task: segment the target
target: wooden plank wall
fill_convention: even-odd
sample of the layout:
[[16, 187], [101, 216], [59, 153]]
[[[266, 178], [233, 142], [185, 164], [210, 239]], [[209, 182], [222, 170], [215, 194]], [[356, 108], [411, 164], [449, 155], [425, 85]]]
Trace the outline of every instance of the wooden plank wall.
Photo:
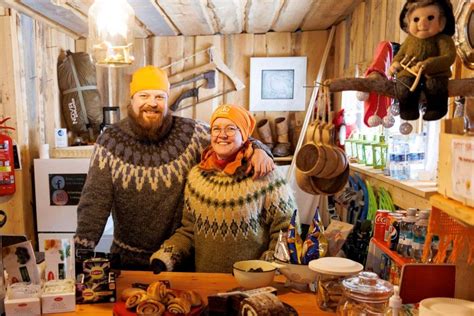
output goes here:
[[[186, 36], [170, 37], [153, 37], [152, 64], [162, 67], [179, 60], [191, 56], [212, 45], [216, 47], [222, 59], [226, 64], [240, 79], [247, 87], [240, 91], [233, 91], [207, 102], [182, 111], [177, 114], [205, 121], [209, 121], [211, 111], [220, 104], [227, 103], [233, 103], [249, 108], [249, 88], [251, 81], [249, 77], [250, 69], [250, 57], [257, 57], [308, 56], [307, 83], [311, 84], [315, 79], [320, 66], [322, 54], [328, 37], [328, 31], [317, 31], [313, 32], [283, 33], [274, 32], [265, 34], [246, 34], [184, 37]], [[186, 59], [184, 63], [177, 63], [168, 70], [170, 75], [176, 74], [184, 69], [188, 69], [205, 64], [208, 60], [206, 54], [199, 54], [192, 58]], [[222, 91], [230, 90], [233, 86], [228, 78], [220, 74], [217, 81], [217, 87], [210, 92], [200, 88], [200, 97], [204, 98]], [[281, 116], [289, 117], [289, 112], [254, 112], [256, 119], [269, 118], [272, 123], [274, 118]], [[173, 89], [170, 99], [174, 100], [183, 91], [191, 87], [187, 86]], [[295, 112], [295, 125], [302, 124], [305, 112]], [[308, 103], [312, 89], [308, 89], [306, 101]]]
[[11, 136], [17, 143], [21, 154], [22, 169], [15, 172], [16, 180], [16, 194], [9, 196], [0, 197], [0, 208], [7, 212], [7, 224], [0, 230], [1, 234], [27, 234], [30, 239], [34, 240], [33, 166], [33, 159], [38, 158], [40, 145], [44, 143], [54, 144], [54, 127], [61, 127], [61, 118], [56, 70], [57, 59], [60, 53], [68, 49], [74, 50], [75, 43], [73, 39], [62, 33], [21, 14], [17, 14], [14, 10], [10, 10], [8, 15], [0, 16], [0, 50], [2, 54], [0, 61], [0, 68], [2, 72], [0, 79], [0, 115], [12, 117], [8, 125], [17, 129]]

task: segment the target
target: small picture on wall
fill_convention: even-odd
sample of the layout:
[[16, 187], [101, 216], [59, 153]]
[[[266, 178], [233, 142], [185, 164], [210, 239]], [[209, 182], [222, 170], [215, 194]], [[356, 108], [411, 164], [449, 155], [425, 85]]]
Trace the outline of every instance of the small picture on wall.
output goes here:
[[306, 83], [306, 73], [307, 57], [255, 57], [251, 58], [250, 75], [250, 92], [249, 109], [252, 111], [305, 111], [305, 106], [306, 92], [304, 87]]
[[262, 76], [261, 99], [294, 99], [294, 70], [262, 70]]

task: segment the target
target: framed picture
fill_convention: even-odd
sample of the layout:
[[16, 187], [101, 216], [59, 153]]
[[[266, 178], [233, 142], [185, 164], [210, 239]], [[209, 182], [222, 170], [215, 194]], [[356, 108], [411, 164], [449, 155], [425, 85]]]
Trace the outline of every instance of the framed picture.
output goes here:
[[250, 65], [250, 92], [249, 109], [252, 111], [305, 111], [306, 92], [304, 86], [306, 83], [306, 75], [307, 57], [252, 57]]

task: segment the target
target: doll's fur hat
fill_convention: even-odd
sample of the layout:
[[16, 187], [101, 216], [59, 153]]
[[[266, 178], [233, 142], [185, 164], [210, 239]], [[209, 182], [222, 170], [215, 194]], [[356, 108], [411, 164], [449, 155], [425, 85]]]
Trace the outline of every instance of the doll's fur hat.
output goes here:
[[451, 36], [455, 34], [455, 20], [453, 12], [453, 8], [450, 0], [407, 0], [401, 11], [399, 19], [400, 26], [402, 30], [408, 33], [408, 26], [405, 19], [408, 12], [410, 6], [418, 3], [423, 6], [433, 5], [437, 5], [442, 8], [446, 22], [444, 29], [441, 33]]

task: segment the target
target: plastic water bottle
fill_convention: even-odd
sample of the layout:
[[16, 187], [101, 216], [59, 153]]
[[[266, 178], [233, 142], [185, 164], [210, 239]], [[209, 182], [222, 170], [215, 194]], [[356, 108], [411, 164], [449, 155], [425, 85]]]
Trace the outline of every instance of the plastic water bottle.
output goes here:
[[412, 252], [413, 234], [413, 227], [416, 221], [416, 208], [409, 208], [407, 211], [407, 217], [403, 218], [400, 224], [400, 232], [399, 241], [397, 249], [397, 252], [404, 257], [411, 257]]
[[399, 137], [395, 136], [394, 136], [390, 138], [389, 149], [389, 166], [390, 176], [394, 178], [395, 179], [399, 179], [399, 170], [398, 166], [399, 158], [399, 151], [400, 147], [399, 142]]
[[400, 136], [399, 147], [399, 153], [398, 162], [399, 176], [398, 180], [407, 180], [409, 177], [409, 170], [407, 158], [409, 151], [409, 144], [408, 144], [406, 136], [402, 135]]
[[400, 180], [404, 180], [408, 179], [408, 164], [407, 160], [408, 148], [408, 144], [405, 139], [404, 135], [396, 135], [392, 137], [392, 141], [390, 147], [390, 176], [396, 179]]
[[426, 237], [429, 218], [430, 212], [429, 210], [425, 210], [420, 212], [417, 220], [413, 227], [413, 246], [412, 244], [413, 252], [413, 257], [417, 262], [421, 262]]
[[409, 168], [409, 178], [413, 180], [419, 179], [424, 171], [425, 165], [425, 159], [426, 137], [426, 133], [422, 134], [416, 134], [410, 135], [409, 140], [409, 152], [407, 156], [407, 160]]

